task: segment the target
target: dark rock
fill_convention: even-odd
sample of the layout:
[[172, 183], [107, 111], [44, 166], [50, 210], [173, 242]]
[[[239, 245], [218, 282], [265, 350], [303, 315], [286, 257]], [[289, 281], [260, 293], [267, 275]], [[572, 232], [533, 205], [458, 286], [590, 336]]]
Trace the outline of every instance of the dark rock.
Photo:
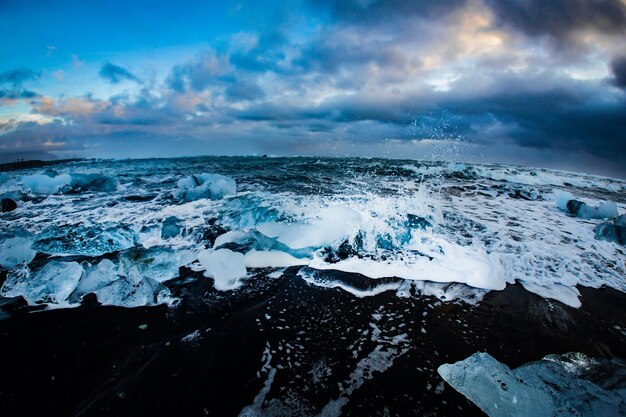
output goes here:
[[3, 198], [1, 201], [1, 211], [4, 212], [9, 212], [14, 210], [17, 208], [17, 204], [13, 199], [7, 198]]
[[131, 195], [122, 197], [125, 200], [131, 202], [144, 202], [153, 200], [157, 196], [155, 195]]
[[96, 294], [92, 293], [88, 293], [83, 296], [80, 301], [81, 305], [90, 306], [96, 306], [100, 305], [100, 303], [97, 298]]

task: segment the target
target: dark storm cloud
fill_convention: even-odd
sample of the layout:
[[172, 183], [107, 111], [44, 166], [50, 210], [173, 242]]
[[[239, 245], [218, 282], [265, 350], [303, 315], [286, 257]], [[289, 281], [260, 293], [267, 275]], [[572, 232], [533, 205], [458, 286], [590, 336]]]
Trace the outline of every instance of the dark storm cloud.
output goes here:
[[626, 33], [626, 6], [621, 0], [526, 0], [514, 1], [486, 0], [501, 25], [515, 28], [531, 36], [549, 35], [559, 40], [566, 40], [575, 31], [586, 29], [612, 34]]
[[226, 88], [223, 95], [230, 101], [253, 101], [265, 98], [265, 92], [252, 80], [240, 80], [234, 79]]
[[82, 138], [75, 137], [77, 133], [84, 128], [76, 126], [72, 127], [66, 125], [60, 121], [56, 121], [44, 125], [33, 122], [22, 122], [17, 125], [15, 129], [4, 134], [0, 135], [0, 153], [15, 153], [64, 150], [84, 149], [84, 144]]
[[11, 84], [14, 86], [18, 86], [26, 81], [33, 80], [39, 78], [39, 74], [29, 69], [15, 69], [7, 71], [0, 73], [0, 84]]
[[309, 3], [316, 7], [321, 7], [329, 10], [332, 16], [339, 20], [346, 21], [357, 24], [376, 24], [388, 22], [390, 19], [412, 17], [410, 16], [434, 17], [449, 13], [459, 7], [465, 4], [467, 0], [423, 0], [419, 1], [395, 0], [376, 0], [370, 1], [348, 0], [310, 0]]
[[[440, 106], [453, 114], [460, 116], [471, 122], [469, 126], [486, 127], [485, 121], [499, 122], [506, 127], [506, 135], [522, 146], [541, 149], [563, 149], [584, 151], [594, 155], [614, 159], [626, 160], [626, 98], [615, 102], [606, 102], [593, 99], [589, 100], [581, 99], [580, 93], [564, 89], [556, 89], [551, 91], [539, 92], [497, 92], [480, 100], [443, 102]], [[473, 128], [463, 133], [475, 140], [488, 142], [490, 138], [485, 136], [483, 130]]]
[[622, 89], [626, 89], [626, 56], [621, 56], [623, 57], [618, 57], [613, 59], [610, 64], [610, 68], [612, 73], [614, 77], [614, 84]]
[[104, 79], [113, 84], [116, 84], [124, 80], [133, 81], [138, 83], [142, 83], [141, 82], [138, 77], [137, 77], [125, 68], [117, 65], [115, 65], [109, 62], [105, 62], [99, 71], [99, 75]]

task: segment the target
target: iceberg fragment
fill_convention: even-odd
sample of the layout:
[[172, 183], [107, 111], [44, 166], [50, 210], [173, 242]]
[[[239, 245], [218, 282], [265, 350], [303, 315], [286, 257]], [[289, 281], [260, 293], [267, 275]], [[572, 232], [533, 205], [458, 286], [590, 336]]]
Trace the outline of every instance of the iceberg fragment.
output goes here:
[[74, 290], [82, 275], [84, 269], [76, 262], [65, 262], [51, 261], [37, 271], [32, 272], [26, 267], [16, 269], [11, 271], [8, 276], [0, 291], [2, 295], [8, 297], [23, 296], [30, 304], [49, 303], [61, 303], [67, 300], [70, 295]]
[[68, 187], [66, 186], [64, 190], [61, 190], [65, 193], [78, 193], [88, 191], [111, 192], [116, 191], [119, 185], [118, 181], [116, 179], [100, 174], [81, 174], [73, 173]]
[[585, 203], [575, 199], [571, 193], [563, 192], [555, 193], [555, 203], [558, 208], [582, 219], [599, 219], [614, 218], [618, 216], [616, 203], [612, 202], [605, 202], [596, 207], [591, 207]]
[[243, 254], [226, 249], [219, 249], [217, 250], [207, 250], [201, 251], [198, 255], [198, 259], [200, 263], [205, 270], [205, 275], [214, 279], [214, 287], [218, 290], [228, 290], [238, 288], [242, 283], [238, 280], [246, 276], [245, 256]]
[[36, 250], [31, 249], [33, 244], [32, 240], [27, 238], [18, 236], [18, 237], [7, 238], [0, 242], [0, 267], [7, 269], [12, 268], [19, 264], [29, 264], [34, 258], [36, 254]]
[[113, 305], [127, 307], [131, 307], [160, 304], [168, 300], [170, 296], [170, 292], [168, 288], [152, 278], [140, 275], [136, 269], [131, 269], [128, 276], [120, 276], [120, 267], [110, 260], [104, 259], [94, 267], [85, 262], [85, 271], [75, 290], [71, 295], [69, 301], [76, 303], [81, 301], [82, 296], [94, 292], [99, 303], [106, 305]]
[[119, 279], [95, 291], [98, 300], [101, 304], [108, 305], [113, 305], [125, 307], [132, 307], [161, 304], [166, 302], [170, 297], [170, 291], [166, 286], [150, 278], [146, 277], [137, 282], [134, 282], [126, 278]]
[[94, 292], [103, 287], [113, 282], [119, 278], [116, 265], [109, 259], [104, 259], [95, 266], [91, 266], [88, 262], [83, 263], [84, 272], [82, 277], [76, 287], [70, 298], [70, 301], [79, 301], [82, 296], [89, 293]]
[[50, 254], [64, 254], [98, 256], [131, 248], [138, 244], [138, 237], [128, 226], [109, 222], [95, 225], [89, 225], [82, 223], [72, 225], [50, 226], [42, 231], [37, 237], [33, 247], [38, 250]]
[[181, 233], [180, 219], [174, 216], [171, 216], [166, 218], [163, 222], [161, 226], [161, 239], [168, 239], [177, 236]]
[[64, 187], [70, 184], [71, 180], [71, 176], [68, 174], [63, 174], [53, 177], [41, 174], [35, 174], [22, 177], [22, 191], [27, 192], [31, 192], [35, 194], [54, 194], [60, 191]]
[[172, 193], [174, 197], [180, 200], [188, 202], [197, 200], [203, 198], [214, 200], [222, 199], [224, 196], [236, 193], [236, 183], [234, 179], [229, 177], [218, 174], [203, 173], [189, 176], [178, 181], [178, 189]]
[[79, 174], [79, 173], [55, 175], [57, 172], [51, 171], [44, 174], [27, 175], [22, 177], [22, 191], [46, 195], [60, 193], [78, 193], [86, 191], [94, 191], [111, 192], [117, 190], [119, 184], [116, 179], [100, 174]]
[[626, 215], [622, 214], [611, 222], [603, 222], [596, 226], [595, 231], [595, 235], [596, 239], [605, 241], [614, 242], [622, 245], [626, 245]]
[[193, 262], [196, 258], [193, 252], [185, 250], [178, 250], [162, 247], [154, 247], [149, 249], [138, 248], [134, 248], [124, 251], [119, 254], [119, 274], [139, 281], [144, 278], [149, 278], [159, 282], [163, 282], [178, 277], [180, 267]]
[[564, 415], [597, 416], [626, 416], [626, 368], [624, 363], [599, 359], [592, 359], [580, 353], [569, 353], [562, 355], [550, 355], [539, 361], [530, 363], [512, 370], [486, 353], [476, 353], [465, 360], [452, 364], [445, 364], [438, 367], [438, 372], [445, 381], [473, 402], [491, 417], [498, 416], [523, 416], [548, 417]]

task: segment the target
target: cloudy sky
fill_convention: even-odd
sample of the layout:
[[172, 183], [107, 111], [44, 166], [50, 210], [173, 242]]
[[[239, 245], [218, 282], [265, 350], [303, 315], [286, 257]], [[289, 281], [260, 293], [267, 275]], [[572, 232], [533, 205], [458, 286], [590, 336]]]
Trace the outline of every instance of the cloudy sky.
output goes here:
[[144, 3], [126, 1], [0, 0], [0, 162], [21, 157], [141, 157], [210, 154], [241, 154], [371, 156], [499, 162], [577, 170], [626, 177], [626, 0], [384, 0], [330, 0], [186, 2], [152, 1]]

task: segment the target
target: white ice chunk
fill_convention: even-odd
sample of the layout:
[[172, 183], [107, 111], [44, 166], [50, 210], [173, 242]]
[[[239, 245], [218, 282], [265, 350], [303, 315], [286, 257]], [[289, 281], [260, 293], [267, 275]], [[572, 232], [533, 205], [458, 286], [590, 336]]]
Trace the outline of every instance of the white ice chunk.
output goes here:
[[75, 294], [81, 296], [88, 293], [93, 292], [105, 286], [118, 279], [117, 271], [117, 267], [111, 260], [105, 259], [95, 266], [86, 268], [84, 273], [75, 290]]
[[499, 416], [516, 417], [528, 416], [541, 417], [564, 416], [589, 416], [618, 417], [626, 414], [626, 368], [618, 363], [591, 359], [580, 353], [570, 353], [563, 355], [550, 355], [537, 362], [533, 362], [512, 370], [486, 353], [476, 353], [465, 360], [452, 364], [444, 364], [438, 368], [438, 372], [446, 382], [473, 402], [491, 417]]
[[37, 271], [31, 272], [26, 268], [10, 273], [5, 282], [2, 288], [2, 295], [9, 297], [22, 296], [31, 304], [42, 303], [61, 303], [66, 301], [75, 288], [81, 277], [84, 269], [76, 262], [64, 262], [50, 261], [44, 267]]
[[139, 281], [145, 277], [153, 279], [158, 282], [163, 282], [175, 278], [179, 276], [179, 268], [192, 262], [195, 260], [195, 255], [192, 251], [184, 250], [176, 250], [160, 247], [156, 247], [148, 249], [130, 249], [119, 254], [119, 275], [125, 276], [134, 280]]
[[178, 189], [172, 193], [174, 197], [188, 202], [204, 198], [208, 198], [214, 200], [220, 199], [227, 195], [236, 194], [236, 183], [234, 179], [229, 177], [218, 174], [203, 173], [189, 176], [178, 181]]
[[40, 174], [35, 174], [22, 177], [22, 190], [25, 192], [31, 192], [37, 194], [53, 194], [59, 192], [64, 187], [70, 184], [72, 177], [68, 174], [63, 174], [53, 177]]
[[576, 199], [575, 198], [572, 193], [563, 191], [557, 191], [555, 194], [555, 201], [556, 207], [564, 211], [568, 211], [567, 204], [568, 201], [572, 200]]
[[22, 177], [22, 191], [48, 195], [57, 193], [63, 190], [78, 192], [87, 191], [98, 191], [111, 192], [116, 190], [119, 184], [117, 180], [100, 174], [83, 174], [76, 173], [72, 174], [62, 174], [54, 176], [50, 176], [42, 174], [27, 175]]
[[123, 278], [117, 280], [95, 291], [98, 301], [105, 305], [113, 305], [127, 307], [132, 307], [161, 304], [167, 302], [170, 298], [170, 291], [166, 286], [150, 278], [145, 277], [136, 282]]
[[215, 281], [214, 286], [217, 290], [228, 290], [238, 288], [241, 284], [239, 279], [245, 277], [247, 272], [245, 262], [245, 257], [243, 254], [226, 249], [220, 249], [218, 250], [207, 250], [201, 251], [198, 255], [198, 259], [205, 270], [205, 276], [214, 278]]
[[32, 249], [33, 240], [23, 237], [14, 237], [3, 240], [0, 244], [0, 266], [4, 268], [9, 269], [21, 263], [28, 264], [33, 260], [37, 251]]

